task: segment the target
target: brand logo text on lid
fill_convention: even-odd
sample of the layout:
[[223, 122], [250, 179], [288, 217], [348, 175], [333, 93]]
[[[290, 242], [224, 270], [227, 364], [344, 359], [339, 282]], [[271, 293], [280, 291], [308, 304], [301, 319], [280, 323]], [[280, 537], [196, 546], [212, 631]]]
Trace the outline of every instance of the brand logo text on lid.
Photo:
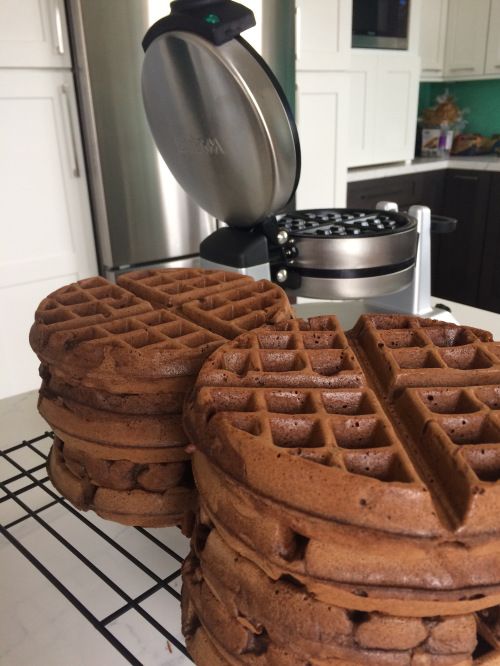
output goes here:
[[176, 144], [178, 152], [182, 154], [190, 154], [192, 155], [205, 153], [211, 155], [221, 155], [225, 154], [221, 144], [217, 138], [213, 137], [189, 137], [181, 139], [177, 139]]

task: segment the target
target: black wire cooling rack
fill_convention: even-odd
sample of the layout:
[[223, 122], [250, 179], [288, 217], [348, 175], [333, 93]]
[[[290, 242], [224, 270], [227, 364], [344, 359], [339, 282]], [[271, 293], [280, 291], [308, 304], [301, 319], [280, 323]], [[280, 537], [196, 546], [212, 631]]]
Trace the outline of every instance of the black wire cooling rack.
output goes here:
[[[0, 523], [0, 532], [92, 625], [131, 664], [141, 666], [141, 662], [110, 630], [109, 625], [129, 611], [134, 610], [165, 640], [169, 652], [173, 646], [186, 657], [186, 663], [191, 662], [184, 643], [156, 619], [141, 605], [161, 589], [167, 592], [179, 603], [181, 594], [171, 585], [180, 577], [180, 566], [184, 558], [149, 530], [142, 528], [126, 528], [139, 532], [142, 538], [148, 540], [176, 562], [175, 570], [166, 577], [162, 577], [130, 552], [85, 515], [78, 511], [53, 488], [45, 471], [47, 456], [53, 440], [53, 433], [46, 432], [35, 438], [24, 441], [0, 452], [0, 461], [6, 461], [8, 469], [15, 468], [18, 472], [0, 480], [0, 489], [4, 495], [0, 499], [0, 516], [3, 503], [14, 502], [20, 515], [9, 522]], [[62, 549], [67, 551], [103, 582], [104, 595], [108, 590], [115, 600], [117, 594], [123, 602], [114, 611], [99, 619], [95, 613], [88, 609], [83, 600], [73, 592], [37, 557], [17, 537], [15, 528], [29, 519], [33, 520], [56, 540]], [[137, 595], [130, 595], [76, 547], [45, 518], [44, 514], [58, 504], [80, 521], [83, 529], [89, 529], [108, 546], [125, 558], [138, 570], [153, 580], [154, 584]], [[34, 489], [46, 496], [37, 508], [33, 508], [25, 501], [27, 493]], [[30, 464], [39, 458], [39, 464]]]
[[[0, 532], [84, 617], [130, 664], [142, 666], [142, 662], [110, 631], [110, 624], [132, 610], [136, 611], [146, 623], [166, 641], [166, 647], [170, 651], [175, 647], [185, 658], [185, 663], [192, 663], [183, 642], [164, 625], [169, 623], [166, 611], [164, 623], [158, 621], [142, 605], [160, 590], [165, 590], [175, 601], [178, 622], [180, 595], [173, 585], [180, 578], [180, 566], [184, 557], [157, 536], [162, 530], [149, 530], [142, 528], [126, 528], [136, 531], [154, 547], [161, 549], [165, 556], [175, 561], [175, 568], [169, 575], [162, 577], [104, 531], [99, 525], [106, 525], [105, 521], [96, 524], [83, 513], [79, 512], [54, 489], [45, 471], [47, 456], [53, 440], [52, 433], [46, 432], [35, 438], [24, 441], [0, 452], [0, 462], [5, 461], [9, 469], [15, 468], [17, 472], [0, 481], [0, 517], [4, 503], [15, 503], [20, 515], [9, 522], [0, 523]], [[69, 589], [66, 584], [22, 543], [15, 534], [15, 528], [29, 520], [33, 520], [52, 537], [57, 540], [60, 547], [79, 560], [80, 564], [97, 576], [103, 584], [104, 593], [120, 597], [123, 602], [115, 610], [100, 618], [88, 608], [84, 601]], [[50, 523], [44, 515], [54, 506], [59, 506], [81, 522], [81, 529], [90, 529], [98, 539], [129, 561], [132, 566], [155, 582], [137, 595], [129, 595], [108, 575], [85, 555]], [[500, 654], [493, 651], [490, 645], [479, 636], [478, 646], [474, 654], [474, 664], [500, 665]], [[37, 488], [46, 501], [40, 501], [35, 509], [25, 500], [28, 493]], [[39, 464], [30, 465], [39, 458]]]

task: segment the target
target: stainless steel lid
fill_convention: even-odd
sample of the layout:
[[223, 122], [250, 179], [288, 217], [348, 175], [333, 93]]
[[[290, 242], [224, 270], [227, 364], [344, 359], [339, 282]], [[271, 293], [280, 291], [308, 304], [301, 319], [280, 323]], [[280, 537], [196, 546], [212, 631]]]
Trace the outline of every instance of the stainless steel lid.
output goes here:
[[142, 89], [145, 108], [153, 136], [163, 158], [179, 183], [203, 209], [232, 226], [249, 228], [283, 209], [295, 192], [300, 172], [300, 150], [297, 130], [289, 107], [282, 90], [264, 61], [240, 36], [218, 46], [196, 34], [175, 30], [160, 34], [147, 46], [142, 75]]

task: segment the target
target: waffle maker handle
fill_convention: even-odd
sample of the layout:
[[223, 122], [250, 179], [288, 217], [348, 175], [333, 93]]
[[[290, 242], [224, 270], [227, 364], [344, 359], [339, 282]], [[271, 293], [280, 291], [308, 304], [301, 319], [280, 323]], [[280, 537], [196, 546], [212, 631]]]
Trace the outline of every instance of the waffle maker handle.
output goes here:
[[171, 4], [171, 13], [158, 21], [148, 30], [142, 42], [143, 48], [145, 52], [149, 45], [160, 35], [170, 31], [183, 31], [197, 34], [217, 46], [228, 42], [239, 35], [244, 31], [256, 25], [255, 18], [252, 11], [243, 5], [231, 0], [174, 0]]
[[444, 234], [451, 233], [455, 232], [458, 222], [457, 219], [441, 215], [431, 214], [431, 233], [436, 234]]

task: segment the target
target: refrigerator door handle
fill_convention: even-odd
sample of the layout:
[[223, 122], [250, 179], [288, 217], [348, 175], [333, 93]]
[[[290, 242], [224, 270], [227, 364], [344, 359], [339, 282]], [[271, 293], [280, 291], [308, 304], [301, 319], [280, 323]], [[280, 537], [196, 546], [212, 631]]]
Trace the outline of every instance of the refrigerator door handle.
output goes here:
[[54, 0], [53, 5], [54, 29], [56, 39], [55, 40], [55, 44], [56, 52], [61, 56], [65, 54], [65, 49], [63, 33], [63, 19], [61, 7], [60, 0]]
[[75, 178], [79, 178], [81, 174], [80, 169], [77, 152], [77, 144], [69, 95], [69, 89], [67, 85], [63, 84], [60, 89], [61, 91], [61, 96], [63, 100], [63, 105], [66, 112], [70, 143], [70, 159], [72, 174]]

